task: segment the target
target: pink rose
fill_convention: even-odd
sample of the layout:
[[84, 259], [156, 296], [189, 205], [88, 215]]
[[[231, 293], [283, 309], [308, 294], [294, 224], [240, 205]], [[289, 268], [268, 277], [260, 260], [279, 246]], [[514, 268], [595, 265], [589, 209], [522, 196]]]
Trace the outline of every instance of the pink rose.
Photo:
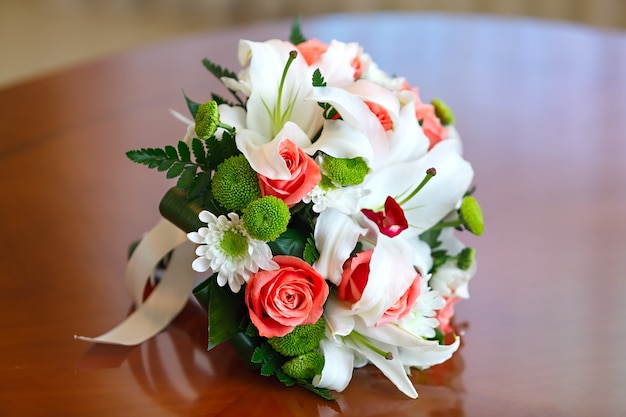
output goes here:
[[417, 87], [412, 90], [416, 95], [415, 105], [417, 121], [420, 121], [422, 129], [430, 142], [429, 150], [438, 143], [445, 139], [447, 134], [447, 130], [441, 123], [440, 119], [436, 116], [433, 104], [423, 103], [419, 97]]
[[368, 282], [368, 278], [370, 270], [369, 264], [374, 250], [370, 249], [358, 253], [345, 262], [341, 280], [338, 289], [337, 296], [339, 300], [347, 301], [353, 304], [360, 300], [364, 290]]
[[386, 323], [398, 321], [407, 315], [411, 311], [421, 292], [421, 277], [418, 272], [409, 288], [405, 292], [392, 306], [387, 309], [381, 318], [376, 324], [378, 325]]
[[281, 142], [279, 149], [279, 153], [284, 160], [291, 174], [291, 178], [286, 180], [271, 179], [261, 174], [258, 175], [261, 191], [264, 196], [271, 195], [281, 199], [290, 207], [301, 201], [303, 197], [317, 185], [321, 179], [319, 168], [312, 158], [290, 140], [286, 139]]
[[258, 330], [260, 335], [266, 337], [284, 336], [292, 331], [296, 326], [312, 324], [318, 321], [323, 312], [323, 306], [328, 296], [329, 288], [323, 277], [307, 263], [297, 257], [287, 256], [276, 256], [272, 259], [279, 265], [279, 269], [270, 271], [261, 270], [251, 276], [247, 284], [245, 294], [245, 300], [251, 320]]
[[436, 317], [439, 322], [439, 328], [444, 334], [449, 333], [455, 330], [450, 326], [450, 322], [454, 314], [454, 306], [461, 298], [457, 296], [451, 297], [444, 297], [446, 302], [445, 306], [441, 309], [437, 311], [437, 317]]
[[299, 52], [305, 60], [309, 66], [313, 64], [318, 61], [322, 54], [326, 52], [328, 48], [328, 45], [323, 43], [317, 39], [314, 38], [301, 43], [296, 46]]

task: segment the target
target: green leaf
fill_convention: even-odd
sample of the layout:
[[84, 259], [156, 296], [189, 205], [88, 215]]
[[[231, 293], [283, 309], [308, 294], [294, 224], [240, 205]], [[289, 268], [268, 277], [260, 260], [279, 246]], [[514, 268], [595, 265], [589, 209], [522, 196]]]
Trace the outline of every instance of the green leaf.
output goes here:
[[435, 248], [442, 244], [440, 240], [439, 242], [439, 237], [441, 233], [442, 228], [437, 228], [439, 229], [430, 229], [426, 231], [419, 235], [420, 240], [421, 240], [427, 243], [431, 248]]
[[185, 95], [184, 90], [183, 93], [188, 109], [194, 119], [200, 105], [200, 103], [195, 102]]
[[166, 178], [171, 179], [176, 177], [180, 175], [183, 171], [185, 166], [183, 163], [177, 161], [172, 164], [172, 165], [168, 170], [166, 174]]
[[178, 146], [178, 153], [179, 159], [183, 162], [191, 163], [190, 155], [190, 151], [189, 147], [185, 142], [181, 141], [179, 141]]
[[325, 87], [327, 84], [318, 67], [314, 72], [312, 78], [312, 85], [315, 87]]
[[194, 177], [192, 182], [189, 186], [188, 191], [188, 199], [193, 200], [202, 197], [210, 188], [211, 178], [211, 174], [206, 172], [200, 172]]
[[192, 165], [187, 165], [184, 169], [177, 182], [176, 187], [182, 190], [185, 190], [189, 188], [195, 178], [197, 167]]
[[226, 104], [230, 106], [235, 106], [235, 104], [230, 102], [218, 94], [212, 93], [211, 96], [212, 100], [216, 102], [218, 105], [222, 104]]
[[306, 41], [306, 39], [303, 34], [301, 30], [301, 17], [299, 16], [294, 19], [291, 28], [290, 36], [289, 39], [292, 44], [297, 45]]
[[166, 145], [164, 149], [166, 156], [171, 159], [175, 159], [178, 160], [179, 158], [178, 152], [177, 151], [175, 147], [170, 145]]
[[192, 143], [192, 149], [196, 162], [200, 165], [204, 165], [206, 162], [206, 153], [204, 145], [204, 141], [201, 140], [197, 138], [193, 138]]
[[206, 69], [210, 71], [216, 78], [220, 79], [223, 77], [237, 79], [237, 74], [234, 72], [224, 68], [208, 59], [209, 58], [203, 58], [202, 62]]
[[217, 284], [217, 274], [215, 274], [197, 287], [193, 292], [196, 297], [205, 308], [207, 308], [209, 320], [209, 333], [208, 350], [209, 350], [228, 340], [237, 333], [240, 332], [239, 325], [246, 314], [243, 292], [237, 293], [233, 293], [228, 285], [221, 287]]
[[278, 238], [273, 241], [268, 243], [274, 255], [290, 255], [302, 258], [307, 240], [307, 235], [295, 229], [290, 228], [281, 234]]
[[165, 171], [169, 169], [172, 165], [172, 164], [176, 162], [175, 160], [168, 159], [160, 162], [156, 167], [159, 172]]
[[312, 265], [319, 259], [320, 254], [315, 245], [314, 237], [309, 236], [306, 242], [304, 249], [302, 258], [306, 262]]

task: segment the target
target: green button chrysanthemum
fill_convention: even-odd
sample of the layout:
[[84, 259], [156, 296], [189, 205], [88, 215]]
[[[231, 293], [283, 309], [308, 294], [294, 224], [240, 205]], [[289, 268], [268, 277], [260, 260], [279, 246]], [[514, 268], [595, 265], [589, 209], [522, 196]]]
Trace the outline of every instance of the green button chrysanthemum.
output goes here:
[[261, 194], [260, 188], [257, 175], [243, 155], [239, 155], [228, 158], [218, 166], [211, 183], [212, 190], [215, 200], [226, 209], [230, 211], [241, 211], [252, 201], [256, 200]]
[[316, 323], [308, 325], [296, 326], [291, 332], [284, 336], [280, 337], [271, 337], [268, 342], [274, 350], [285, 356], [294, 356], [301, 355], [319, 348], [319, 344], [325, 334], [325, 323], [322, 317]]
[[357, 185], [362, 183], [369, 170], [366, 162], [362, 157], [350, 158], [336, 158], [329, 155], [325, 155], [322, 165], [326, 175], [334, 182], [342, 186]]
[[206, 139], [210, 138], [216, 131], [220, 123], [218, 104], [214, 101], [210, 101], [200, 105], [198, 108], [194, 119], [195, 123], [195, 131], [199, 138]]
[[274, 196], [265, 196], [249, 203], [243, 213], [242, 219], [245, 229], [252, 238], [267, 242], [273, 241], [286, 231], [290, 218], [290, 212], [286, 203], [280, 199]]
[[308, 353], [294, 357], [283, 364], [282, 369], [287, 375], [297, 380], [310, 380], [317, 375], [321, 373], [325, 363], [324, 356], [318, 352], [308, 352]]
[[454, 124], [455, 120], [454, 115], [452, 111], [442, 100], [438, 99], [434, 99], [430, 102], [434, 107], [436, 116], [440, 119], [442, 126], [446, 126]]
[[471, 196], [466, 196], [463, 200], [459, 213], [461, 220], [468, 231], [478, 236], [482, 235], [484, 228], [484, 222], [481, 207], [475, 198]]

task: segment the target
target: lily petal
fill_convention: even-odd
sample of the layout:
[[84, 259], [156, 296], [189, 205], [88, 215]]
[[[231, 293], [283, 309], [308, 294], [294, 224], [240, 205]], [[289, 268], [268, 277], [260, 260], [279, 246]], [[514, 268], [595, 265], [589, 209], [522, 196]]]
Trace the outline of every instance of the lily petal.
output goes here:
[[328, 208], [321, 213], [317, 219], [314, 234], [316, 245], [320, 255], [319, 259], [315, 262], [314, 267], [321, 275], [334, 284], [338, 285], [341, 280], [342, 268], [343, 264], [349, 257], [356, 245], [358, 238], [366, 233], [367, 230], [361, 227], [349, 216], [333, 208]]
[[[433, 226], [453, 210], [468, 188], [473, 178], [472, 166], [455, 151], [457, 145], [452, 141], [443, 141], [438, 144], [421, 159], [415, 161], [391, 165], [369, 175], [362, 186], [371, 192], [361, 199], [362, 208], [382, 207], [387, 196], [392, 195], [401, 203], [410, 226], [421, 232]], [[438, 174], [421, 190], [406, 203], [401, 200], [417, 187], [427, 169], [434, 166]]]
[[357, 350], [360, 354], [364, 356], [373, 364], [402, 392], [409, 397], [414, 399], [418, 397], [417, 391], [408, 377], [405, 370], [404, 365], [399, 356], [399, 352], [397, 347], [373, 340], [369, 342], [371, 343], [382, 351], [391, 352], [393, 359], [389, 360], [351, 338], [344, 339], [347, 346]]
[[351, 350], [339, 343], [324, 338], [320, 343], [320, 346], [325, 362], [321, 375], [315, 376], [312, 382], [315, 387], [326, 388], [338, 391], [343, 391], [348, 385], [352, 377], [354, 362], [354, 356]]

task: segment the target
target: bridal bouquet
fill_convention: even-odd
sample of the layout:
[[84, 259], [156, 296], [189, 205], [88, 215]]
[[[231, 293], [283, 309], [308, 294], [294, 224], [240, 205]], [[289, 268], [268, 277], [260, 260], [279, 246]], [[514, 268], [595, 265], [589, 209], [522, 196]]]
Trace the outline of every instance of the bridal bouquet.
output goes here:
[[[348, 386], [354, 369], [372, 363], [404, 394], [416, 399], [418, 395], [408, 376], [411, 368], [424, 369], [448, 360], [460, 345], [450, 323], [455, 303], [468, 296], [468, 282], [475, 271], [474, 249], [464, 246], [454, 234], [460, 230], [482, 235], [483, 221], [480, 206], [471, 194], [472, 168], [462, 157], [461, 140], [454, 128], [452, 111], [439, 99], [426, 103], [405, 79], [385, 74], [359, 44], [303, 38], [297, 19], [292, 28], [290, 40], [240, 41], [238, 55], [242, 68], [237, 74], [205, 58], [204, 66], [219, 79], [232, 95], [226, 98], [213, 94], [207, 102], [185, 98], [191, 114], [185, 138], [173, 146], [128, 151], [130, 160], [164, 172], [177, 183], [163, 198], [159, 208], [165, 220], [144, 237], [129, 261], [129, 288], [139, 306], [134, 317], [101, 339], [84, 339], [115, 343], [135, 344], [164, 328], [183, 306], [197, 272], [205, 280], [192, 291], [208, 312], [209, 349], [228, 340], [250, 365], [266, 376], [276, 376], [286, 385], [298, 384], [328, 399]], [[144, 278], [158, 262], [167, 273], [157, 282], [155, 293], [143, 301]]]

